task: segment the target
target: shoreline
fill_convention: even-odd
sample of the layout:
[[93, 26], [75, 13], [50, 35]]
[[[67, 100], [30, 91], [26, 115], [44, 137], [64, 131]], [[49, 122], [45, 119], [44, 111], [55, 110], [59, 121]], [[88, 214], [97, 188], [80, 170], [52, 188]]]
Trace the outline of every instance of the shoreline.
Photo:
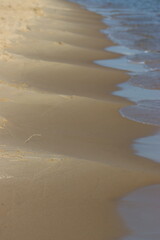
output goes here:
[[[8, 62], [0, 60], [1, 70], [1, 128], [0, 135], [2, 180], [0, 186], [2, 192], [0, 200], [3, 218], [0, 236], [5, 239], [21, 239], [26, 240], [30, 239], [49, 240], [54, 238], [58, 240], [66, 239], [71, 240], [98, 240], [119, 238], [126, 234], [127, 230], [117, 211], [117, 205], [120, 198], [136, 188], [160, 182], [158, 164], [134, 155], [130, 145], [133, 139], [147, 135], [153, 128], [130, 121], [121, 117], [117, 110], [130, 102], [110, 94], [118, 84], [129, 77], [124, 72], [101, 67], [93, 64], [94, 60], [117, 57], [119, 55], [103, 51], [104, 48], [113, 44], [99, 31], [105, 25], [100, 22], [101, 17], [84, 9], [73, 3], [55, 0], [54, 3], [47, 1], [50, 5], [48, 10], [44, 8], [44, 17], [37, 19], [37, 25], [30, 25], [30, 31], [23, 34], [22, 40], [8, 50], [14, 57]], [[96, 43], [92, 40], [96, 37]]]

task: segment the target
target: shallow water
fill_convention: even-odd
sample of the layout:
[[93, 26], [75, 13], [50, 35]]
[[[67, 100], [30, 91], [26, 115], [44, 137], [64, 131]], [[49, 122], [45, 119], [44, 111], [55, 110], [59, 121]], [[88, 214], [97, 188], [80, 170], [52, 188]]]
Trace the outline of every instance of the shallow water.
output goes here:
[[135, 149], [135, 153], [140, 156], [150, 159], [154, 160], [156, 162], [160, 163], [160, 132], [157, 132], [157, 133], [151, 136], [146, 137], [144, 138], [136, 139], [133, 144], [133, 148]]
[[158, 185], [153, 185], [155, 186], [144, 187], [146, 188], [139, 189], [131, 193], [120, 201], [119, 207], [119, 211], [123, 218], [126, 224], [132, 232], [130, 236], [126, 236], [120, 240], [159, 240], [160, 238], [160, 231], [159, 227], [160, 217], [160, 210], [159, 206], [160, 198], [160, 186]]

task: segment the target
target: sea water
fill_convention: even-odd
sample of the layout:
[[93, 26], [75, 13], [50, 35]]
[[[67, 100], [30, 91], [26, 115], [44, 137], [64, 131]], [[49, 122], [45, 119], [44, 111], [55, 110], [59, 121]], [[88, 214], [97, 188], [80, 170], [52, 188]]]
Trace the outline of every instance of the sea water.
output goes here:
[[[117, 69], [126, 70], [129, 76], [129, 81], [119, 85], [119, 90], [113, 93], [113, 95], [117, 95], [128, 99], [133, 102], [133, 105], [121, 109], [120, 114], [124, 117], [142, 124], [148, 124], [160, 127], [160, 0], [72, 0], [72, 1], [80, 4], [89, 10], [97, 13], [103, 16], [103, 22], [107, 25], [106, 29], [100, 30], [117, 45], [115, 45], [106, 49], [108, 51], [119, 53], [123, 55], [121, 58], [115, 59], [98, 60], [94, 63], [104, 66]], [[135, 154], [149, 158], [157, 162], [160, 162], [160, 143], [155, 146], [155, 139], [160, 139], [160, 133], [158, 132], [156, 136], [150, 136], [148, 140], [142, 137], [142, 139], [138, 140], [133, 143], [133, 149], [135, 150]], [[151, 142], [153, 137], [153, 142], [150, 146], [150, 154], [147, 152], [143, 150], [147, 148], [146, 143]], [[155, 147], [157, 155], [155, 156]]]

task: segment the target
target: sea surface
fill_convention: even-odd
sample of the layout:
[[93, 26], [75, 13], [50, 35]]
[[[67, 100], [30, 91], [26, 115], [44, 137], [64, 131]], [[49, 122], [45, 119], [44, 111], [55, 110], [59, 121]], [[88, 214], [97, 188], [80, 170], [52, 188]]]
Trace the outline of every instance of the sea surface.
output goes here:
[[[103, 22], [107, 25], [106, 29], [100, 30], [105, 33], [113, 42], [117, 44], [104, 50], [123, 54], [119, 59], [103, 60], [98, 60], [94, 63], [104, 66], [124, 70], [126, 70], [129, 76], [129, 81], [119, 84], [119, 90], [112, 94], [129, 99], [133, 104], [120, 110], [120, 114], [124, 117], [142, 124], [147, 124], [160, 127], [160, 0], [72, 0], [72, 2], [78, 3], [86, 8], [103, 16]], [[145, 157], [157, 162], [160, 162], [160, 133], [157, 129], [156, 135], [151, 136], [144, 138], [135, 140], [132, 144], [135, 154]]]

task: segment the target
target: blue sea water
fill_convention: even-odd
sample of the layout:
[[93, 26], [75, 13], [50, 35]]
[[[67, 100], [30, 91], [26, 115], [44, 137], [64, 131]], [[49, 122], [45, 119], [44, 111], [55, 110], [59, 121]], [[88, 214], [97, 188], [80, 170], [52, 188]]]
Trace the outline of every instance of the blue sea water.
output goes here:
[[[110, 47], [105, 50], [122, 54], [123, 56], [118, 59], [97, 60], [95, 63], [103, 66], [125, 70], [126, 70], [129, 76], [129, 81], [119, 85], [119, 90], [112, 94], [123, 97], [133, 102], [133, 105], [120, 109], [120, 114], [124, 117], [142, 124], [148, 124], [160, 127], [160, 0], [70, 0], [80, 4], [89, 10], [97, 13], [103, 16], [103, 21], [106, 25], [106, 29], [100, 30], [108, 36], [116, 45]], [[155, 157], [155, 144], [150, 144], [150, 155], [147, 150], [145, 152], [147, 139], [148, 138], [143, 138], [132, 145], [136, 154], [142, 156], [149, 158], [157, 162], [160, 162], [160, 151], [159, 144], [157, 144], [156, 153]], [[155, 136], [149, 136], [149, 141], [155, 143]], [[156, 139], [160, 139], [160, 131], [156, 135]]]

